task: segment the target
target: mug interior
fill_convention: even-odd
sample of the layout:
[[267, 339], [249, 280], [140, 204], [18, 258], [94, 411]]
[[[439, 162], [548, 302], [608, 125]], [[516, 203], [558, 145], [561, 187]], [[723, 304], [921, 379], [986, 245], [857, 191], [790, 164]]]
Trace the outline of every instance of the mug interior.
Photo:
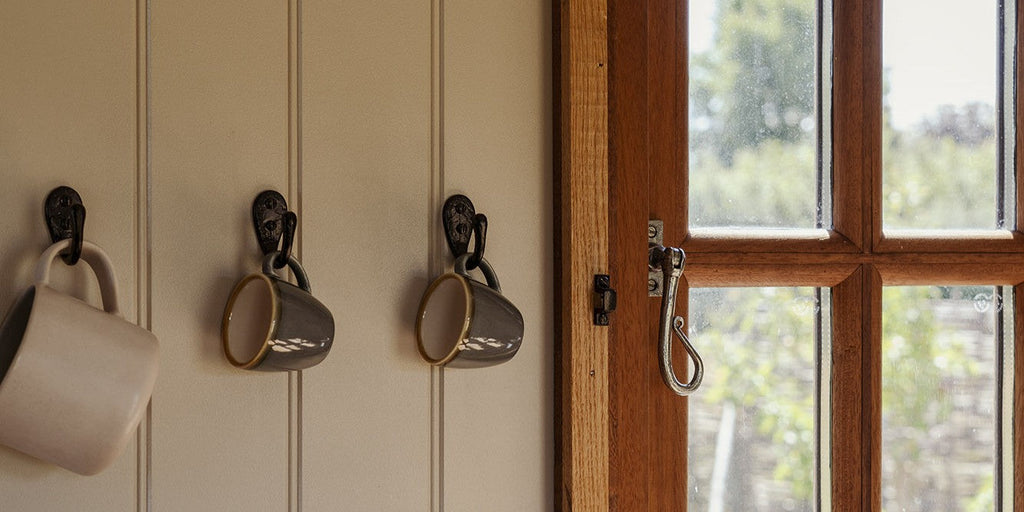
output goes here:
[[253, 362], [265, 348], [272, 331], [276, 317], [272, 287], [268, 280], [259, 275], [253, 275], [245, 279], [236, 289], [228, 305], [225, 321], [225, 346], [230, 360], [237, 365], [247, 365]]
[[35, 296], [35, 286], [26, 291], [12, 307], [0, 328], [0, 383], [1, 385], [20, 347], [30, 317]]
[[470, 304], [470, 291], [467, 283], [454, 274], [447, 274], [438, 279], [428, 291], [421, 308], [418, 326], [418, 337], [421, 349], [425, 357], [432, 362], [442, 362], [453, 356], [461, 339], [465, 337], [471, 315]]

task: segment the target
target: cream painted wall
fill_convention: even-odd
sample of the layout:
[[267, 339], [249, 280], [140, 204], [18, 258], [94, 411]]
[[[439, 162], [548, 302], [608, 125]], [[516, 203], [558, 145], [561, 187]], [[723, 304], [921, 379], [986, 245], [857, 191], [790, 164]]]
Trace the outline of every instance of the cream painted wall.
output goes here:
[[[0, 446], [0, 510], [27, 511], [540, 511], [553, 509], [552, 310], [550, 4], [537, 0], [435, 0], [424, 2], [381, 0], [200, 1], [196, 0], [78, 3], [43, 0], [5, 3], [0, 28], [0, 199], [7, 209], [0, 227], [0, 308], [6, 309], [30, 282], [36, 257], [48, 245], [40, 208], [47, 191], [62, 183], [80, 191], [88, 209], [86, 237], [103, 247], [116, 263], [126, 317], [154, 331], [161, 342], [161, 373], [149, 412], [135, 440], [113, 467], [95, 477], [81, 477]], [[310, 276], [314, 293], [334, 312], [337, 327], [335, 348], [323, 364], [299, 374], [262, 374], [233, 369], [219, 350], [220, 313], [235, 280], [257, 269], [259, 258], [247, 215], [253, 196], [267, 187], [284, 192], [300, 219], [297, 254]], [[439, 229], [439, 205], [452, 193], [466, 193], [491, 220], [486, 254], [528, 323], [523, 349], [511, 363], [485, 370], [434, 370], [417, 357], [412, 329], [417, 303], [428, 282], [451, 265]], [[98, 303], [98, 292], [88, 269], [59, 266], [59, 287]]]

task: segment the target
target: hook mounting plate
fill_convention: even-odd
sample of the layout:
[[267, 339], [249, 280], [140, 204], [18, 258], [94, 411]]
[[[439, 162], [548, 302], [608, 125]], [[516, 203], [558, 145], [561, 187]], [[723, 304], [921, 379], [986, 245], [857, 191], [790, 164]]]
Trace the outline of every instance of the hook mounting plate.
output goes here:
[[72, 239], [73, 246], [70, 252], [61, 256], [68, 265], [75, 265], [81, 253], [85, 216], [85, 210], [82, 199], [77, 191], [67, 186], [59, 186], [49, 193], [44, 203], [44, 216], [52, 244], [67, 239]]
[[282, 194], [273, 190], [265, 190], [256, 197], [252, 206], [252, 218], [255, 232], [260, 248], [264, 255], [277, 251], [284, 231], [284, 215], [288, 212], [287, 203]]
[[72, 238], [74, 233], [74, 225], [72, 212], [74, 205], [84, 205], [78, 192], [68, 186], [61, 186], [52, 190], [47, 197], [44, 206], [44, 213], [48, 230], [50, 235], [51, 242], [55, 243], [61, 240]]
[[464, 195], [459, 194], [451, 196], [447, 199], [442, 209], [442, 220], [449, 249], [456, 258], [468, 252], [469, 241], [474, 229], [474, 221], [476, 213], [474, 206], [470, 199]]

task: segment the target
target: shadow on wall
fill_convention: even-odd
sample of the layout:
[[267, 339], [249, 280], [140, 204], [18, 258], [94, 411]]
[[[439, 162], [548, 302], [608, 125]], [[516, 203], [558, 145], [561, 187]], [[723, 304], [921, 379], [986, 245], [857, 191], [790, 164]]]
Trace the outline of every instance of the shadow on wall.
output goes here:
[[225, 261], [215, 272], [215, 276], [207, 289], [211, 292], [201, 300], [195, 301], [193, 315], [200, 320], [200, 338], [190, 343], [198, 343], [196, 358], [200, 366], [208, 367], [219, 374], [232, 367], [224, 354], [221, 331], [224, 310], [232, 290], [237, 282], [246, 275], [261, 271], [262, 255], [254, 234], [249, 204], [239, 204], [230, 221], [231, 226], [225, 226], [221, 232], [232, 239], [223, 241], [224, 246], [237, 248], [232, 262]]
[[[0, 309], [6, 318], [6, 312], [25, 289], [34, 284], [34, 271], [40, 255], [51, 244], [42, 212], [42, 202], [47, 192], [36, 194], [26, 191], [21, 202], [21, 210], [8, 220], [16, 225], [31, 226], [30, 236], [12, 237], [3, 241], [2, 253], [6, 255], [0, 263]], [[55, 265], [53, 272], [54, 287], [77, 297], [85, 297], [90, 303], [99, 304], [98, 287], [90, 272], [82, 272], [64, 265]], [[39, 191], [52, 189], [48, 184], [36, 187]], [[86, 228], [86, 239], [90, 239]]]
[[[22, 210], [17, 217], [23, 219], [21, 225], [32, 226], [31, 236], [15, 237], [3, 241], [3, 251], [6, 256], [0, 262], [0, 309], [3, 314], [0, 321], [4, 320], [18, 298], [30, 287], [35, 284], [35, 271], [40, 255], [51, 244], [42, 214], [42, 202], [45, 192], [40, 195], [28, 193], [23, 195]], [[51, 287], [83, 300], [97, 307], [101, 305], [98, 284], [87, 263], [81, 263], [73, 267], [65, 265], [58, 258], [51, 270]], [[17, 462], [4, 465], [6, 476], [21, 480], [39, 480], [50, 474], [65, 470], [7, 447], [0, 445], [0, 459]], [[51, 190], [50, 183], [38, 186], [39, 190]]]
[[400, 330], [393, 343], [396, 356], [402, 360], [408, 360], [425, 365], [429, 364], [420, 356], [417, 346], [415, 330], [416, 318], [418, 314], [420, 301], [430, 282], [424, 275], [411, 279], [407, 279], [402, 298], [395, 313], [397, 317], [395, 325], [400, 326]]
[[0, 445], [0, 459], [15, 461], [17, 462], [13, 464], [4, 464], [5, 470], [5, 477], [11, 477], [26, 480], [31, 480], [40, 479], [51, 473], [60, 472], [65, 472], [67, 471], [59, 467], [29, 456], [5, 446]]

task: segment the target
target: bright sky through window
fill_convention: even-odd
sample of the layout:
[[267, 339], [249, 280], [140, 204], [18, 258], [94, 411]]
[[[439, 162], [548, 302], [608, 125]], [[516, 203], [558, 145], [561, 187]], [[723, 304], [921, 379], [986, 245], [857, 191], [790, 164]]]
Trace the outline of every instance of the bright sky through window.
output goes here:
[[[977, 59], [972, 56], [989, 53], [996, 39], [996, 12], [991, 0], [967, 3], [957, 0], [929, 0], [927, 13], [922, 15], [919, 2], [891, 0], [885, 2], [883, 52], [890, 88], [887, 99], [892, 109], [892, 124], [897, 129], [909, 128], [934, 112], [937, 105], [962, 105], [976, 101], [992, 105], [995, 101], [996, 54], [989, 59]], [[690, 52], [702, 53], [713, 44], [716, 0], [689, 0]]]

